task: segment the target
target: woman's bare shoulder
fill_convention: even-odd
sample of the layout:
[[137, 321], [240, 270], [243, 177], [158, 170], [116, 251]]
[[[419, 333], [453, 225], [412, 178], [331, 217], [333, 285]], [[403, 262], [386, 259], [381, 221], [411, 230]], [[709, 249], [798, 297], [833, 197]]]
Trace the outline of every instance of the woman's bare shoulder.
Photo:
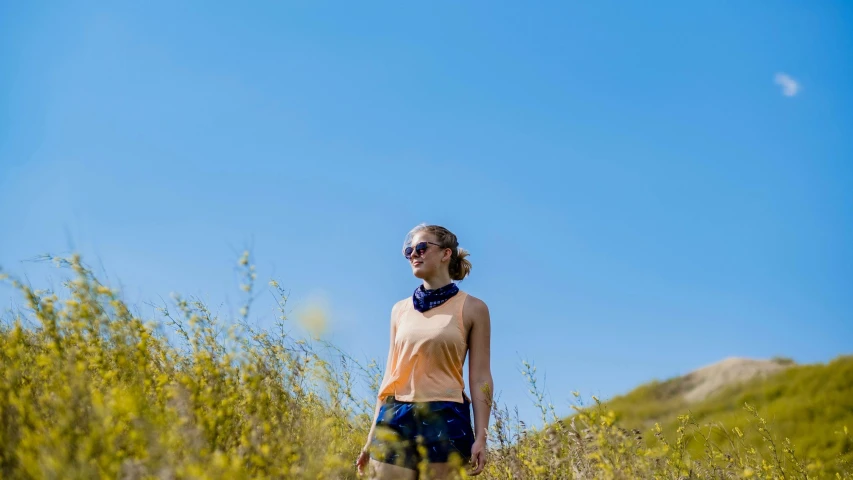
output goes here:
[[393, 306], [391, 311], [392, 315], [392, 319], [401, 314], [404, 310], [407, 302], [412, 302], [411, 297], [407, 297], [400, 300], [396, 302]]
[[488, 321], [489, 317], [489, 311], [488, 307], [484, 301], [470, 294], [468, 294], [463, 307], [463, 316], [473, 321]]

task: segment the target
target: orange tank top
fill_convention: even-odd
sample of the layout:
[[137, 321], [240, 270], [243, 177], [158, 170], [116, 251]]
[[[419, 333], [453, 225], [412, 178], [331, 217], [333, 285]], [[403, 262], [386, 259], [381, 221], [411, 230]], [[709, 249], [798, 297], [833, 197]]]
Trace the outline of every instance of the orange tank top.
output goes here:
[[461, 291], [441, 305], [422, 312], [415, 311], [411, 297], [397, 303], [392, 311], [392, 326], [393, 344], [390, 348], [384, 378], [378, 393], [380, 399], [393, 395], [398, 401], [413, 402], [442, 401], [463, 402], [464, 390], [463, 367], [468, 348], [462, 313], [467, 293]]

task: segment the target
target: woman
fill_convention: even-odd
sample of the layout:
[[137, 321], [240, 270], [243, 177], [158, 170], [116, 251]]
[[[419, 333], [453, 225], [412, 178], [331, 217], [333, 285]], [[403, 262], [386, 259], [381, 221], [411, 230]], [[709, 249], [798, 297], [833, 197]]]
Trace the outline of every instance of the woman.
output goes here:
[[[403, 252], [414, 274], [422, 283], [411, 296], [396, 303], [392, 309], [390, 327], [390, 348], [372, 426], [367, 441], [356, 462], [361, 475], [369, 463], [372, 479], [417, 479], [421, 473], [427, 473], [427, 478], [448, 478], [465, 462], [470, 463], [469, 475], [477, 475], [483, 470], [486, 460], [486, 440], [493, 388], [490, 366], [490, 320], [488, 308], [484, 302], [460, 290], [452, 280], [461, 281], [472, 270], [467, 251], [458, 247], [457, 237], [442, 226], [420, 224], [407, 235]], [[470, 399], [465, 393], [463, 366], [467, 353], [469, 357]], [[469, 406], [473, 406], [473, 431]]]

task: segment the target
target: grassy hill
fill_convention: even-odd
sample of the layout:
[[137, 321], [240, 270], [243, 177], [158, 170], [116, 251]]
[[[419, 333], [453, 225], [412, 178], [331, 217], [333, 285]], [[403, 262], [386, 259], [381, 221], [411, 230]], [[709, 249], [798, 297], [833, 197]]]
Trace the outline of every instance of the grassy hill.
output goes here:
[[[772, 437], [780, 446], [787, 437], [796, 447], [798, 454], [826, 465], [835, 464], [839, 457], [853, 462], [853, 446], [848, 435], [842, 433], [853, 428], [853, 356], [841, 356], [826, 364], [794, 365], [789, 360], [757, 361], [730, 359], [685, 376], [644, 385], [625, 395], [610, 400], [604, 406], [614, 412], [616, 421], [625, 428], [647, 430], [658, 422], [671, 440], [681, 422], [678, 416], [687, 413], [698, 424], [718, 423], [730, 429], [739, 425], [747, 444], [766, 443], [759, 428], [743, 428], [756, 418], [743, 407], [750, 403], [771, 426]], [[701, 455], [704, 449], [696, 436], [688, 440], [687, 450], [694, 455]], [[744, 368], [752, 372], [738, 380], [737, 371], [743, 372]], [[717, 441], [724, 441], [721, 435], [712, 433], [712, 438]], [[728, 380], [720, 381], [720, 377], [733, 373]], [[716, 389], [702, 388], [716, 383]]]

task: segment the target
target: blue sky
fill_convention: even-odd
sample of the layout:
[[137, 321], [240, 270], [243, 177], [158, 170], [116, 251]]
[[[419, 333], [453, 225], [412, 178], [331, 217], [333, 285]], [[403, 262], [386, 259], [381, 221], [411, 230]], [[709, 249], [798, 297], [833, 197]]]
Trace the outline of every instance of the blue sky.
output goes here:
[[[535, 418], [518, 366], [522, 357], [535, 362], [560, 413], [567, 413], [571, 390], [608, 397], [655, 378], [664, 379], [731, 356], [789, 356], [801, 362], [820, 362], [853, 351], [853, 84], [853, 6], [845, 2], [673, 2], [631, 2], [431, 2], [427, 4], [318, 2], [150, 2], [130, 4], [3, 2], [0, 17], [0, 266], [43, 287], [59, 274], [28, 260], [38, 254], [77, 251], [106, 270], [143, 314], [154, 315], [145, 303], [174, 291], [201, 296], [224, 310], [241, 302], [233, 265], [243, 248], [252, 248], [261, 280], [275, 278], [292, 292], [291, 308], [325, 297], [330, 315], [328, 338], [357, 356], [385, 359], [390, 307], [418, 286], [399, 251], [403, 237], [418, 222], [440, 223], [454, 231], [471, 254], [473, 273], [459, 286], [486, 301], [493, 315], [493, 375], [504, 402], [519, 406], [525, 419]], [[268, 325], [275, 313], [263, 299], [255, 310], [258, 322]], [[14, 297], [8, 289], [0, 291], [10, 306]]]

